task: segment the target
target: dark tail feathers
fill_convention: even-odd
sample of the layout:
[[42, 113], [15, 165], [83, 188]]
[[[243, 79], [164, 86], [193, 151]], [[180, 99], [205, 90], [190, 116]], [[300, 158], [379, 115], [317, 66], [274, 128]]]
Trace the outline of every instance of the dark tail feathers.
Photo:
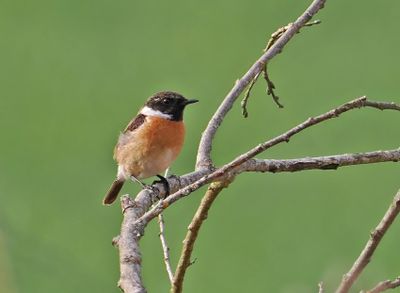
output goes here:
[[103, 200], [103, 204], [105, 205], [109, 205], [113, 203], [117, 197], [124, 183], [124, 181], [119, 179], [116, 179], [112, 184], [106, 195]]

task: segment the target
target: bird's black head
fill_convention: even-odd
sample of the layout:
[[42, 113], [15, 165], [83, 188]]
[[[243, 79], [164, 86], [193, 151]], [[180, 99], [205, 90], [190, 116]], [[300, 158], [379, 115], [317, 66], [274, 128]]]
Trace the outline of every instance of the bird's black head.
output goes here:
[[149, 108], [155, 111], [169, 116], [168, 119], [175, 121], [181, 121], [183, 118], [183, 112], [186, 106], [190, 104], [198, 102], [198, 100], [191, 99], [191, 100], [187, 99], [181, 95], [175, 92], [167, 91], [157, 93], [149, 98], [145, 104], [145, 107]]

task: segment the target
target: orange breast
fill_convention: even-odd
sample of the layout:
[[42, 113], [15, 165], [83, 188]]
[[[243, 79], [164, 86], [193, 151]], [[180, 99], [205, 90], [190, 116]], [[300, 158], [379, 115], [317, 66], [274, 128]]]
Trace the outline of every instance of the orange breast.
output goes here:
[[169, 167], [178, 155], [182, 147], [184, 141], [185, 129], [182, 121], [172, 121], [157, 117], [146, 117], [146, 121], [141, 126], [135, 130], [121, 135], [118, 145], [116, 146], [114, 156], [119, 165], [123, 167], [125, 171], [139, 179], [153, 176], [161, 173]]

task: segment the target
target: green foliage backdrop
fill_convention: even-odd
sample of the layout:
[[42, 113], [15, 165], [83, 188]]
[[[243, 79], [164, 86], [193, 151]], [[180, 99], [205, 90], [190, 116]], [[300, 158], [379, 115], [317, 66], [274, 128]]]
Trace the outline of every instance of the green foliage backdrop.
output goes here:
[[[116, 172], [111, 151], [119, 133], [148, 96], [159, 90], [171, 89], [202, 101], [186, 112], [187, 140], [183, 152], [173, 167], [173, 173], [181, 174], [192, 170], [199, 137], [212, 113], [230, 88], [260, 54], [272, 32], [296, 18], [310, 2], [282, 0], [260, 1], [175, 1], [1, 0], [0, 6], [0, 124], [2, 137], [0, 147], [0, 292], [16, 293], [71, 292], [118, 292], [118, 253], [111, 245], [111, 238], [118, 234], [121, 218], [119, 206], [103, 207], [100, 202]], [[189, 270], [185, 286], [187, 292], [316, 292], [316, 284], [322, 279], [331, 290], [358, 254], [370, 231], [384, 212], [399, 186], [399, 165], [392, 163], [344, 168], [337, 171], [310, 171], [292, 174], [244, 174], [218, 198], [202, 231], [194, 253], [197, 261]], [[399, 78], [400, 74], [398, 24], [400, 1], [350, 1], [329, 1], [318, 16], [322, 21], [321, 25], [303, 30], [270, 65], [270, 72], [285, 108], [277, 109], [270, 97], [265, 96], [263, 81], [256, 85], [249, 105], [250, 117], [243, 120], [237, 103], [218, 133], [213, 151], [214, 160], [221, 164], [260, 142], [281, 132], [309, 117], [364, 94], [373, 99], [399, 101]], [[285, 144], [263, 154], [264, 158], [286, 158], [395, 148], [399, 146], [399, 113], [366, 109], [346, 114], [341, 118], [310, 129]], [[396, 223], [358, 284], [358, 289], [398, 275], [400, 269], [398, 255], [400, 223]], [[152, 223], [142, 242], [145, 282], [150, 292], [167, 292], [168, 284], [157, 234], [157, 225]], [[168, 238], [174, 266], [180, 250], [184, 232], [205, 189], [201, 189], [165, 212]], [[136, 184], [126, 184], [124, 191], [133, 194], [139, 190]]]

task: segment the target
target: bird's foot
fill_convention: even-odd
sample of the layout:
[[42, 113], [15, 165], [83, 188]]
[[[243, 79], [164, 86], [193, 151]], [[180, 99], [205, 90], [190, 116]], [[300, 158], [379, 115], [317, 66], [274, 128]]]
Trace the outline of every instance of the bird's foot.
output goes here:
[[167, 179], [164, 177], [160, 175], [155, 175], [161, 180], [157, 180], [153, 181], [153, 184], [160, 183], [164, 185], [166, 192], [164, 198], [168, 197], [170, 194], [170, 187]]

